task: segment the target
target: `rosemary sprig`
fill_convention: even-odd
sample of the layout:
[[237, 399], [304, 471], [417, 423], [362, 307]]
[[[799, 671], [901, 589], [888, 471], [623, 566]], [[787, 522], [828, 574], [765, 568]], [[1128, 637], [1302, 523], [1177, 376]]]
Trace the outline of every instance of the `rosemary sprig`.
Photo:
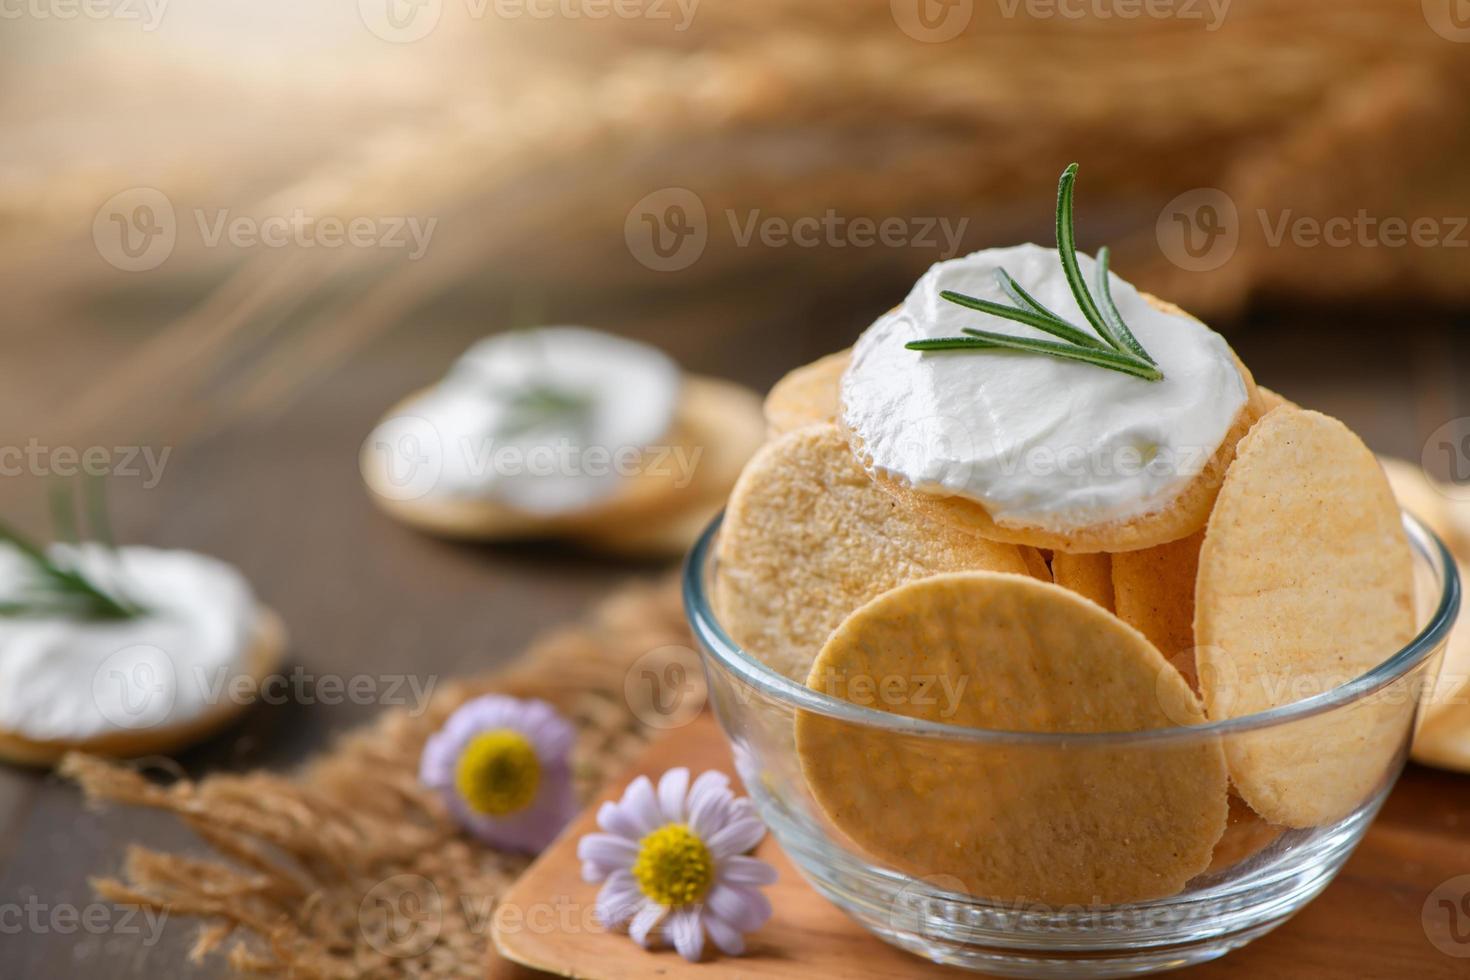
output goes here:
[[532, 385], [512, 391], [506, 399], [506, 414], [497, 429], [497, 435], [502, 438], [512, 438], [534, 431], [553, 427], [576, 428], [584, 424], [592, 409], [592, 400], [586, 395], [542, 383]]
[[922, 351], [953, 350], [985, 350], [1004, 349], [1051, 355], [1059, 358], [1079, 361], [1114, 370], [1148, 380], [1156, 380], [1148, 365], [1140, 365], [1136, 361], [1114, 352], [975, 330], [965, 329], [963, 337], [938, 338], [915, 341], [905, 345], [910, 349]]
[[939, 338], [909, 342], [904, 347], [919, 351], [1004, 349], [1042, 354], [1087, 363], [1150, 381], [1163, 380], [1163, 372], [1130, 331], [1113, 301], [1108, 275], [1109, 251], [1100, 248], [1097, 259], [1100, 304], [1091, 296], [1077, 260], [1074, 229], [1074, 191], [1078, 165], [1074, 162], [1065, 169], [1059, 181], [1056, 220], [1057, 249], [1064, 276], [1078, 306], [1097, 338], [1071, 324], [1036, 300], [1004, 269], [997, 270], [998, 284], [1016, 306], [1007, 306], [948, 290], [941, 292], [941, 299], [973, 310], [1027, 325], [1065, 341], [1061, 343], [962, 328], [963, 337]]
[[[0, 601], [0, 617], [57, 615], [81, 619], [116, 620], [133, 619], [145, 614], [146, 610], [115, 589], [108, 591], [79, 563], [74, 566], [61, 563], [47, 550], [0, 521], [0, 543], [7, 544], [28, 561], [36, 577], [25, 595]], [[59, 486], [51, 493], [51, 509], [58, 539], [77, 547], [81, 546], [74, 498], [69, 487]], [[110, 553], [113, 549], [100, 488], [89, 488], [89, 506], [94, 539]]]

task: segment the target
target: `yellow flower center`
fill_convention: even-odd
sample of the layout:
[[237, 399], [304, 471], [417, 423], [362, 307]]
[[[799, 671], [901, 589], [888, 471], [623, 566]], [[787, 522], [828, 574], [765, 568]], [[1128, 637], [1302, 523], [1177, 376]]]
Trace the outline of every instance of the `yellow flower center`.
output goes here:
[[673, 907], [694, 903], [703, 898], [713, 883], [714, 871], [713, 859], [703, 841], [681, 822], [666, 825], [650, 833], [641, 840], [639, 854], [630, 871], [644, 895], [658, 904]]
[[533, 747], [524, 735], [509, 729], [498, 729], [484, 732], [474, 737], [465, 748], [456, 766], [455, 782], [457, 790], [471, 808], [478, 813], [501, 816], [519, 811], [530, 805], [535, 798], [541, 777], [541, 768]]

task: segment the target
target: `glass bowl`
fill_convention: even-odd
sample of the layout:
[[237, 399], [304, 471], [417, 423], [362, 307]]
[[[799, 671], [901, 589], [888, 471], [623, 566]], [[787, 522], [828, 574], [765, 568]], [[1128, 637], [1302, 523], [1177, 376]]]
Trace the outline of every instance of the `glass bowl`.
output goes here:
[[[1460, 597], [1455, 567], [1443, 544], [1418, 521], [1403, 518], [1415, 561], [1418, 637], [1360, 678], [1269, 711], [1202, 725], [1126, 733], [1070, 734], [991, 731], [920, 720], [830, 697], [777, 673], [740, 649], [721, 628], [710, 601], [719, 518], [709, 527], [690, 555], [683, 580], [686, 611], [702, 655], [711, 705], [733, 749], [738, 769], [769, 830], [812, 886], [879, 938], [930, 960], [1004, 976], [1093, 977], [1140, 975], [1213, 959], [1272, 930], [1321, 892], [1346, 862], [1402, 770], [1421, 701], [1432, 685]], [[1227, 831], [1214, 848], [1209, 867], [1169, 896], [1116, 904], [1024, 894], [976, 894], [944, 869], [901, 868], [902, 857], [878, 858], [830, 820], [802, 772], [794, 731], [799, 715], [811, 714], [870, 745], [880, 737], [920, 798], [933, 787], [936, 809], [915, 819], [940, 821], [938, 796], [955, 801], [955, 780], [974, 778], [973, 793], [1028, 793], [1028, 772], [1087, 774], [1095, 772], [1159, 772], [1193, 753], [1222, 750], [1226, 757], [1278, 743], [1311, 747], [1298, 763], [1305, 778], [1328, 778], [1342, 800], [1335, 817], [1311, 827], [1276, 827], [1263, 821], [1231, 791]], [[1068, 813], [1047, 812], [1047, 824], [1080, 832], [1098, 824], [1086, 790], [1079, 785]], [[1147, 812], [1114, 841], [1157, 841]], [[1118, 829], [1116, 812], [1101, 823]]]

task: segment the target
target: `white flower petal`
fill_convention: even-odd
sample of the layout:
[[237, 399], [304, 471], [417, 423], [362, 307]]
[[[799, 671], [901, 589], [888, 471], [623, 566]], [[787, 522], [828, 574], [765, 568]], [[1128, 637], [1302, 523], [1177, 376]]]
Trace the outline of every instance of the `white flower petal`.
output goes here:
[[587, 833], [579, 841], [577, 847], [577, 855], [580, 860], [594, 864], [609, 872], [618, 868], [629, 868], [636, 861], [638, 854], [638, 845], [620, 835], [604, 833]]
[[[723, 774], [707, 772], [697, 779], [689, 794], [689, 811], [688, 824], [697, 836], [705, 840], [725, 824], [732, 796]], [[710, 775], [719, 776], [718, 780], [707, 779]]]
[[730, 956], [741, 956], [746, 948], [742, 934], [723, 919], [706, 909], [702, 917], [702, 923], [710, 938], [723, 953]]
[[712, 856], [717, 860], [736, 855], [744, 854], [754, 848], [765, 837], [766, 827], [756, 818], [746, 818], [729, 823], [713, 834], [703, 839]]
[[637, 824], [620, 804], [608, 800], [601, 805], [597, 814], [597, 823], [604, 831], [624, 838], [635, 843], [641, 839], [642, 835]]
[[721, 864], [719, 880], [733, 884], [759, 885], [768, 885], [774, 883], [778, 876], [776, 869], [771, 865], [757, 858], [741, 855], [736, 855], [725, 859]]
[[709, 892], [707, 904], [709, 910], [743, 933], [754, 931], [766, 922], [771, 914], [771, 906], [764, 894], [748, 886], [719, 883]]
[[639, 829], [638, 840], [664, 824], [652, 782], [645, 776], [640, 776], [629, 785], [624, 794], [621, 807]]
[[596, 901], [595, 912], [598, 919], [602, 924], [610, 928], [620, 925], [634, 916], [640, 909], [641, 904], [646, 902], [630, 874], [624, 873], [611, 875], [599, 891]]
[[728, 812], [730, 820], [752, 817], [758, 819], [758, 814], [753, 801], [748, 798], [742, 797], [732, 800]]
[[685, 767], [676, 767], [665, 772], [659, 781], [657, 793], [664, 821], [671, 823], [682, 823], [685, 819], [686, 797], [690, 780], [690, 771]]
[[650, 932], [659, 924], [668, 911], [667, 907], [652, 902], [648, 902], [633, 915], [629, 930], [630, 937], [641, 946], [648, 948]]
[[677, 952], [689, 962], [699, 962], [703, 949], [704, 936], [700, 921], [700, 913], [692, 908], [686, 907], [675, 910], [670, 916], [665, 925], [665, 934], [672, 942]]

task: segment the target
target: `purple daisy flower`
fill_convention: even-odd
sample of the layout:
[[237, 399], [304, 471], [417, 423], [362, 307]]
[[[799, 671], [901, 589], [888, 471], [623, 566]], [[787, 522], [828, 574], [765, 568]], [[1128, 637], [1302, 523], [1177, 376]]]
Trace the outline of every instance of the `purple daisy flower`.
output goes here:
[[706, 771], [690, 786], [690, 770], [678, 767], [663, 774], [656, 788], [646, 775], [631, 782], [618, 803], [605, 802], [598, 811], [597, 822], [602, 831], [584, 835], [577, 846], [586, 882], [604, 882], [597, 899], [596, 916], [609, 928], [626, 924], [631, 938], [647, 948], [656, 929], [686, 960], [699, 961], [706, 933], [719, 949], [732, 957], [745, 951], [743, 935], [760, 927], [771, 917], [771, 904], [759, 888], [777, 880], [774, 867], [746, 854], [762, 840], [766, 831], [749, 799], [735, 797], [724, 773]]
[[425, 745], [420, 764], [420, 782], [440, 792], [453, 816], [463, 827], [488, 844], [504, 849], [536, 853], [552, 841], [577, 812], [568, 756], [575, 740], [575, 729], [546, 702], [490, 695], [470, 700], [457, 709]]

